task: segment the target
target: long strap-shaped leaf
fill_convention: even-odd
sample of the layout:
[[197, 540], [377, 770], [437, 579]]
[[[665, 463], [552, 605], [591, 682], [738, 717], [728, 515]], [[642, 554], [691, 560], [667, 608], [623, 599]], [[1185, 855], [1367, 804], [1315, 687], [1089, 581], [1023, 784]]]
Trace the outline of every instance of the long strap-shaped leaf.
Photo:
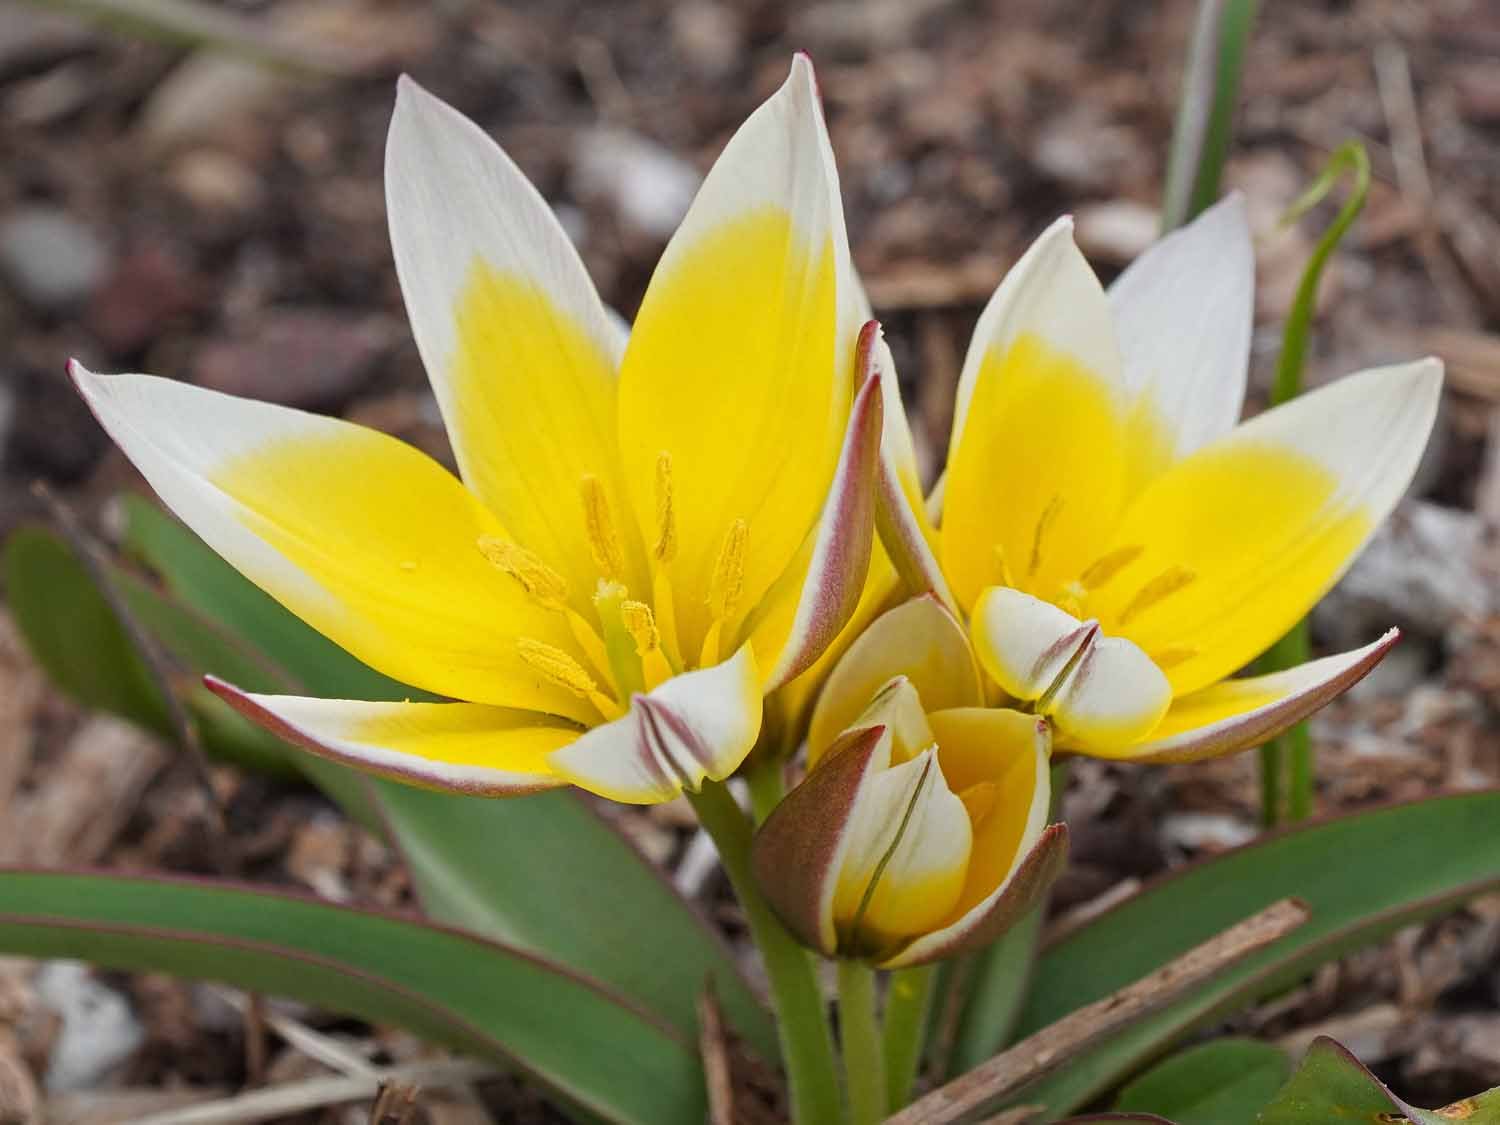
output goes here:
[[1469, 898], [1500, 886], [1500, 790], [1486, 790], [1379, 808], [1307, 824], [1200, 863], [1154, 884], [1058, 941], [1042, 956], [1019, 1031], [1025, 1036], [1141, 977], [1221, 929], [1283, 897], [1294, 896], [1308, 904], [1312, 919], [1302, 928], [1155, 1015], [1073, 1059], [1065, 1071], [1016, 1094], [1018, 1104], [1045, 1105], [1050, 1116], [1064, 1114], [1117, 1084], [1192, 1028], [1295, 981], [1316, 966], [1405, 925], [1442, 912]]
[[672, 1029], [600, 986], [529, 953], [411, 917], [334, 906], [312, 899], [223, 882], [0, 868], [0, 950], [11, 954], [79, 958], [115, 968], [156, 970], [290, 996], [376, 1021], [401, 1025], [435, 1042], [524, 1069], [575, 1105], [609, 1122], [698, 1125], [707, 1110], [696, 1050]]

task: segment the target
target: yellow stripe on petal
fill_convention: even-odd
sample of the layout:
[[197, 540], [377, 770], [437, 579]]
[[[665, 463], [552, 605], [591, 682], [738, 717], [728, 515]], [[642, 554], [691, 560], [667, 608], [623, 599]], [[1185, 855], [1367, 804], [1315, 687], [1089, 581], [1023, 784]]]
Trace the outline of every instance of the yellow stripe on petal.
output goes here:
[[940, 537], [944, 569], [961, 604], [968, 609], [984, 587], [1001, 582], [1006, 569], [1017, 587], [1051, 598], [1059, 586], [1073, 578], [1092, 560], [1101, 537], [1116, 521], [1123, 488], [1124, 424], [1117, 389], [1100, 373], [1093, 372], [1034, 334], [1023, 334], [1007, 351], [987, 354], [980, 369], [961, 437], [947, 474]]

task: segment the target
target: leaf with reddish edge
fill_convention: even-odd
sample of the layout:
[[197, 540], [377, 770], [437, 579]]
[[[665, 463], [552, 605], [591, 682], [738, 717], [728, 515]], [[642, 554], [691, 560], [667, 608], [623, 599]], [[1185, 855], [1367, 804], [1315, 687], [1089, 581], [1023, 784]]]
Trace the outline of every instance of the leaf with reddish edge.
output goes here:
[[1416, 1125], [1450, 1125], [1457, 1120], [1472, 1125], [1497, 1125], [1500, 1121], [1500, 1087], [1436, 1110], [1422, 1110], [1397, 1097], [1341, 1043], [1322, 1035], [1313, 1042], [1293, 1076], [1256, 1119], [1258, 1125], [1304, 1125], [1311, 1122], [1335, 1121], [1358, 1125], [1386, 1125], [1408, 1121]]
[[113, 968], [160, 971], [239, 985], [406, 1027], [428, 1039], [529, 1072], [569, 1103], [612, 1123], [701, 1122], [706, 1105], [695, 1047], [668, 1026], [593, 982], [538, 956], [410, 916], [333, 906], [314, 899], [225, 882], [161, 877], [142, 878], [92, 872], [52, 872], [0, 869], [0, 950], [37, 957], [76, 957]]
[[1041, 957], [1018, 1034], [1027, 1035], [1147, 974], [1193, 946], [1282, 897], [1298, 896], [1312, 911], [1309, 923], [1127, 1030], [1078, 1055], [1063, 1072], [1015, 1093], [1015, 1104], [1041, 1104], [1051, 1114], [1064, 1114], [1109, 1090], [1195, 1028], [1296, 982], [1317, 966], [1385, 936], [1404, 925], [1446, 912], [1472, 897], [1500, 887], [1500, 790], [1484, 790], [1371, 809], [1346, 816], [1307, 823], [1173, 873], [1058, 939]]

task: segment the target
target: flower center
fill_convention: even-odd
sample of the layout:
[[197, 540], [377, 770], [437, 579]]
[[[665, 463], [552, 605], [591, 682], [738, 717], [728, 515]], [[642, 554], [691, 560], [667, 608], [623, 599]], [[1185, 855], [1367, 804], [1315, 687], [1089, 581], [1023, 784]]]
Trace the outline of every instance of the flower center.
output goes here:
[[[590, 701], [606, 720], [620, 716], [632, 695], [650, 691], [689, 665], [682, 657], [676, 624], [675, 599], [668, 568], [678, 552], [671, 455], [664, 451], [658, 457], [655, 478], [655, 534], [651, 549], [652, 586], [649, 602], [632, 598], [624, 580], [627, 573], [626, 555], [606, 488], [598, 477], [588, 473], [579, 480], [579, 492], [586, 539], [599, 579], [592, 597], [593, 621], [570, 605], [567, 580], [539, 556], [517, 543], [497, 536], [480, 536], [477, 548], [491, 564], [517, 583], [534, 602], [564, 617], [581, 658], [554, 645], [521, 636], [516, 642], [518, 657], [546, 681]], [[736, 614], [743, 591], [748, 524], [742, 518], [729, 523], [716, 560], [706, 600], [711, 620], [698, 654], [698, 668], [717, 663], [723, 657], [724, 633]]]

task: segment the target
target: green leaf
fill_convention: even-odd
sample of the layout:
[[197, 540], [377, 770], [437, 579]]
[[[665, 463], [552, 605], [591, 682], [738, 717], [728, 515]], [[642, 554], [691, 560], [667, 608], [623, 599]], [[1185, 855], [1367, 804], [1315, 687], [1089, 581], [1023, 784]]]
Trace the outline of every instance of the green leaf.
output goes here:
[[954, 1078], [976, 1067], [1005, 1046], [1020, 1014], [1030, 984], [1039, 942], [1043, 910], [1039, 908], [1032, 911], [997, 941], [976, 955], [972, 972], [963, 982], [966, 997], [947, 1067], [948, 1078]]
[[[385, 823], [406, 859], [425, 910], [436, 919], [530, 948], [584, 971], [659, 1012], [684, 1034], [695, 1034], [697, 996], [711, 976], [727, 1019], [768, 1061], [778, 1058], [774, 1025], [717, 934], [619, 833], [572, 790], [502, 801], [445, 794], [359, 776], [364, 788], [350, 792], [351, 771], [300, 752], [295, 755], [318, 784], [343, 805], [376, 793]], [[127, 548], [160, 574], [168, 589], [184, 603], [210, 615], [289, 673], [290, 685], [274, 689], [331, 697], [385, 700], [421, 697], [416, 692], [374, 671], [312, 629], [246, 580], [177, 521], [143, 499], [125, 501]], [[255, 691], [257, 687], [205, 662], [202, 668]]]
[[1399, 1099], [1340, 1044], [1325, 1036], [1314, 1041], [1296, 1072], [1259, 1116], [1259, 1125], [1304, 1125], [1309, 1122], [1335, 1121], [1352, 1125], [1390, 1125], [1408, 1121], [1421, 1125], [1450, 1125], [1457, 1120], [1469, 1125], [1500, 1125], [1500, 1087], [1434, 1111], [1418, 1109]]
[[[6, 583], [12, 615], [34, 656], [61, 689], [85, 706], [115, 714], [172, 739], [177, 733], [161, 689], [116, 613], [70, 545], [49, 530], [27, 526], [13, 534], [5, 548]], [[296, 775], [283, 743], [247, 724], [207, 691], [189, 693], [188, 704], [199, 723], [205, 749], [215, 756], [256, 771], [281, 776]], [[116, 572], [111, 575], [121, 599], [143, 627], [164, 641], [184, 630], [162, 627], [182, 614], [136, 578]], [[205, 621], [185, 630], [195, 640], [191, 651], [167, 642], [163, 647], [186, 668], [204, 666], [196, 660], [212, 642], [225, 649], [215, 665], [248, 679], [261, 671], [251, 658], [234, 655], [232, 639], [198, 635], [211, 627]]]
[[1298, 981], [1319, 964], [1377, 940], [1405, 924], [1445, 912], [1466, 899], [1500, 886], [1500, 790], [1487, 790], [1380, 808], [1302, 826], [1201, 863], [1160, 881], [1069, 934], [1043, 954], [1019, 1030], [1023, 1036], [1120, 989], [1260, 909], [1286, 897], [1300, 897], [1312, 910], [1309, 923], [1159, 1012], [1077, 1056], [1066, 1069], [1016, 1094], [1016, 1104], [1040, 1104], [1061, 1115], [1104, 1093], [1197, 1026]]
[[0, 946], [6, 953], [45, 957], [75, 957], [115, 968], [157, 970], [293, 997], [376, 1021], [401, 1025], [432, 1041], [527, 1070], [571, 1103], [612, 1122], [697, 1124], [707, 1112], [699, 1065], [691, 1041], [586, 980], [523, 951], [403, 916], [331, 906], [315, 900], [218, 882], [11, 870], [0, 871]]
[[1291, 1064], [1284, 1051], [1268, 1043], [1243, 1038], [1222, 1038], [1189, 1048], [1171, 1056], [1123, 1088], [1114, 1106], [1118, 1111], [1159, 1113], [1181, 1125], [1254, 1125], [1258, 1111], [1271, 1100], [1290, 1074]]

